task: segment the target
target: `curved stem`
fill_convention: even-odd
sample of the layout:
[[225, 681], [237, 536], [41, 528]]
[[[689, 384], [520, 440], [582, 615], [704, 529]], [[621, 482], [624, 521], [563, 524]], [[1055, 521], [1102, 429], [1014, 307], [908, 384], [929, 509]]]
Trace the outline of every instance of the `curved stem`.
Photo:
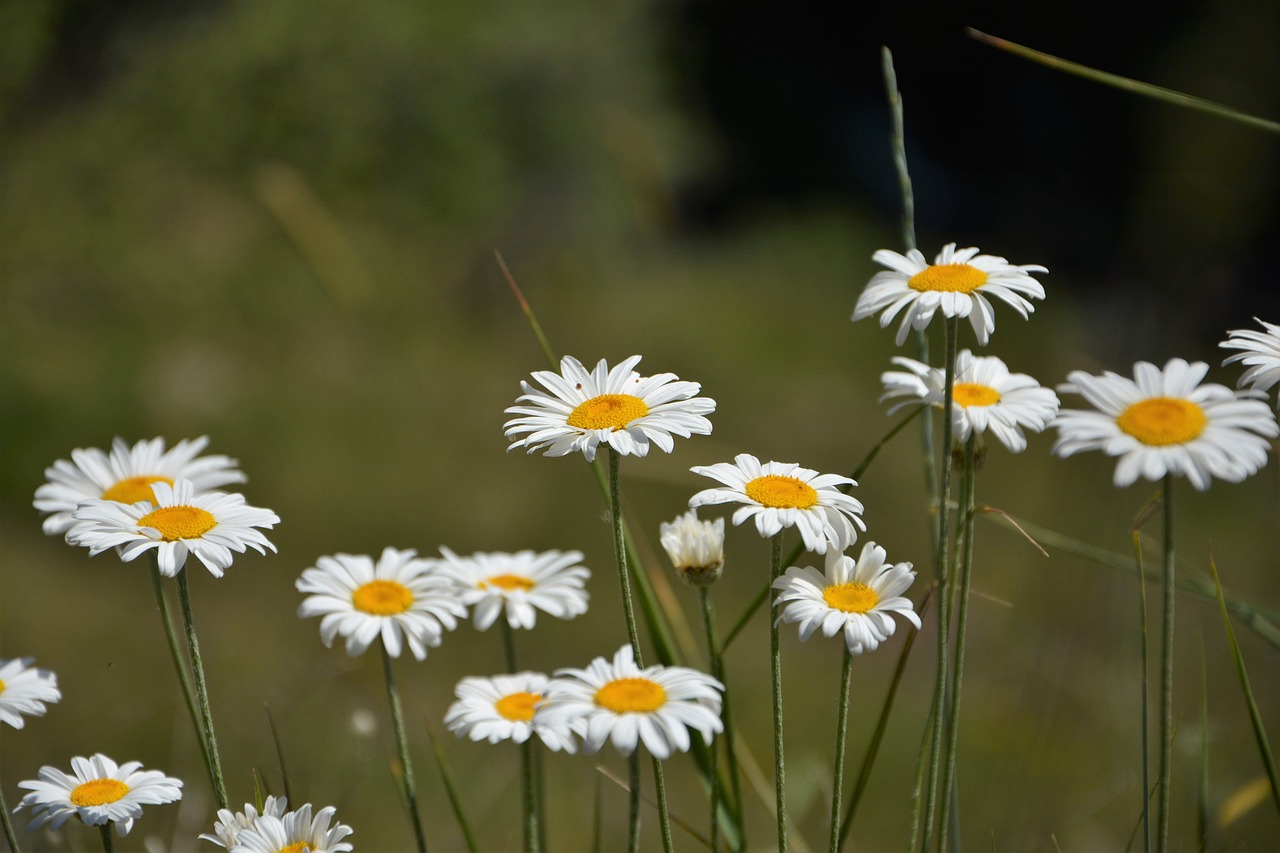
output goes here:
[[189, 675], [183, 659], [178, 638], [173, 625], [167, 599], [164, 594], [162, 576], [159, 571], [158, 564], [153, 552], [151, 563], [151, 576], [158, 609], [161, 617], [172, 662], [176, 672], [185, 704], [198, 742], [206, 769], [212, 779], [213, 774], [208, 744], [205, 738]]
[[1168, 848], [1173, 726], [1173, 680], [1175, 572], [1173, 528], [1172, 474], [1166, 474], [1163, 483], [1164, 527], [1164, 600], [1162, 654], [1160, 739], [1161, 748], [1159, 765], [1157, 850], [1164, 853]]
[[781, 575], [782, 531], [772, 536], [770, 581], [771, 605], [769, 614], [770, 630], [772, 705], [774, 736], [775, 783], [778, 849], [780, 853], [788, 849], [788, 845], [784, 749], [781, 663], [778, 626], [774, 614], [779, 592], [773, 585]]
[[3, 795], [3, 786], [0, 784], [0, 822], [3, 826], [4, 835], [10, 847], [12, 853], [22, 853], [20, 849], [10, 815], [9, 809]]
[[837, 730], [834, 767], [829, 848], [830, 853], [838, 853], [840, 847], [842, 786], [845, 755], [849, 698], [853, 656], [845, 643], [839, 702], [837, 714]]
[[204, 738], [208, 751], [208, 766], [216, 800], [220, 809], [229, 809], [229, 804], [224, 782], [204, 671], [192, 615], [187, 572], [183, 568], [176, 575], [180, 605], [185, 627], [194, 684]]
[[412, 764], [408, 749], [400, 698], [395, 682], [391, 656], [387, 651], [385, 645], [381, 645], [384, 672], [396, 741], [398, 754], [402, 770], [402, 779], [403, 791], [409, 812], [417, 846], [419, 853], [426, 853], [426, 843], [417, 801], [416, 788]]

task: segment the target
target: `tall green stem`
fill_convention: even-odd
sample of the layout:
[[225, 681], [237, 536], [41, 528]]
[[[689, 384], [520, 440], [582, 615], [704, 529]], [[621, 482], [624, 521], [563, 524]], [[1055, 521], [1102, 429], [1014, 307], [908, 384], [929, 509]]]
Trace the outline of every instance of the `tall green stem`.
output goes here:
[[106, 823], [99, 825], [100, 836], [104, 853], [114, 853], [114, 841], [112, 835], [111, 829], [113, 822], [108, 820]]
[[630, 796], [629, 801], [628, 842], [627, 853], [639, 853], [640, 845], [640, 801], [639, 797], [640, 785], [639, 746], [637, 745], [628, 758]]
[[629, 640], [636, 665], [643, 668], [643, 661], [634, 612], [627, 560], [626, 542], [622, 518], [619, 485], [619, 468], [620, 454], [610, 446], [609, 451], [609, 476], [610, 510], [613, 527], [616, 559], [625, 621]]
[[3, 787], [0, 783], [0, 822], [3, 826], [3, 831], [12, 853], [21, 853], [14, 828], [12, 822], [9, 809], [3, 795]]
[[408, 748], [401, 703], [393, 672], [392, 659], [384, 644], [380, 644], [382, 651], [383, 666], [399, 759], [401, 764], [403, 791], [419, 853], [426, 853], [426, 842], [418, 805], [413, 767]]
[[835, 750], [829, 848], [830, 853], [838, 853], [840, 848], [842, 787], [847, 731], [847, 722], [852, 666], [852, 656], [847, 644], [843, 642], [844, 650], [841, 683], [837, 717], [837, 732]]
[[1174, 609], [1176, 584], [1173, 531], [1172, 475], [1166, 473], [1163, 482], [1164, 532], [1164, 598], [1161, 689], [1160, 752], [1158, 788], [1158, 810], [1157, 851], [1164, 853], [1168, 848], [1173, 726], [1173, 697]]
[[780, 853], [788, 849], [788, 841], [783, 727], [782, 678], [779, 633], [775, 612], [775, 608], [780, 591], [773, 585], [781, 575], [782, 533], [780, 531], [771, 538], [771, 567], [770, 578], [771, 606], [769, 612], [773, 727], [774, 731], [774, 759], [778, 849]]
[[168, 602], [163, 590], [163, 577], [159, 571], [157, 559], [153, 556], [151, 563], [151, 579], [170, 654], [179, 682], [184, 701], [198, 742], [206, 769], [212, 779], [213, 774], [208, 744], [205, 738], [190, 679], [182, 654], [178, 637], [173, 625]]
[[220, 809], [229, 809], [229, 803], [222, 771], [205, 676], [192, 614], [188, 582], [188, 574], [185, 568], [177, 572], [177, 582], [181, 611], [185, 627], [194, 684], [204, 740], [208, 750], [208, 767], [215, 796]]
[[[536, 746], [532, 737], [521, 744], [521, 756], [522, 802], [525, 850], [529, 853], [539, 850], [540, 838], [539, 816], [537, 805], [540, 799], [534, 761], [534, 752]], [[504, 615], [498, 619], [501, 624], [504, 650], [508, 672], [514, 674], [518, 671], [514, 635], [514, 630]]]

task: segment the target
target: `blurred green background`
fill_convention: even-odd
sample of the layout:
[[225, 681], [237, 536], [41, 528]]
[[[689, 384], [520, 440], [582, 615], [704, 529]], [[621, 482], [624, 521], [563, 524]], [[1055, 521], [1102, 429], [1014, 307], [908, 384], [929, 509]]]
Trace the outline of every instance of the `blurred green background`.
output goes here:
[[[655, 584], [692, 618], [693, 593], [668, 586], [656, 530], [707, 483], [687, 470], [747, 452], [828, 471], [850, 471], [891, 424], [877, 400], [893, 334], [848, 319], [877, 247], [901, 247], [878, 66], [880, 43], [894, 48], [907, 106], [925, 252], [951, 240], [1050, 268], [1047, 300], [1027, 323], [1001, 308], [989, 352], [1052, 386], [1074, 368], [1127, 372], [1134, 358], [1208, 360], [1227, 384], [1216, 342], [1256, 314], [1275, 321], [1276, 139], [1058, 76], [966, 41], [962, 23], [1062, 53], [1082, 42], [1055, 35], [1072, 20], [1042, 11], [948, 14], [917, 30], [906, 12], [828, 19], [814, 9], [735, 14], [726, 4], [445, 2], [122, 3], [19, 0], [0, 9], [0, 560], [0, 656], [30, 656], [58, 673], [65, 700], [21, 731], [0, 731], [0, 780], [11, 807], [40, 766], [99, 751], [186, 779], [182, 807], [151, 808], [121, 849], [193, 850], [212, 825], [210, 797], [165, 651], [145, 568], [43, 538], [31, 498], [53, 460], [123, 438], [212, 436], [211, 450], [241, 460], [249, 502], [278, 512], [277, 555], [241, 557], [221, 581], [192, 565], [196, 613], [233, 802], [250, 800], [255, 767], [280, 790], [267, 709], [279, 724], [296, 804], [335, 805], [361, 851], [406, 850], [411, 840], [386, 763], [393, 750], [378, 662], [321, 646], [316, 623], [297, 620], [295, 578], [319, 556], [339, 551], [581, 549], [593, 571], [591, 613], [568, 624], [545, 618], [519, 648], [528, 668], [578, 667], [624, 643], [604, 505], [583, 460], [507, 455], [500, 428], [526, 374], [546, 365], [493, 259], [501, 250], [557, 349], [589, 363], [643, 353], [642, 371], [679, 373], [718, 401], [714, 434], [622, 467], [626, 495]], [[965, 839], [1003, 851], [1122, 849], [1140, 804], [1137, 586], [1130, 578], [1058, 552], [1046, 559], [1004, 528], [981, 526], [959, 767]], [[1107, 51], [1142, 24], [1136, 17], [1072, 57], [1266, 113], [1278, 88], [1273, 15], [1184, 3], [1143, 37], [1142, 50]], [[1193, 850], [1205, 694], [1212, 810], [1262, 773], [1214, 606], [1186, 596], [1180, 614], [1175, 838]], [[1018, 457], [992, 449], [977, 500], [1121, 553], [1153, 486], [1114, 490], [1106, 458], [1051, 459], [1049, 435]], [[1276, 466], [1243, 484], [1178, 490], [1178, 548], [1189, 572], [1204, 571], [1210, 546], [1229, 586], [1254, 601], [1276, 603]], [[811, 845], [823, 841], [840, 648], [784, 632], [793, 815]], [[439, 725], [458, 677], [502, 670], [500, 636], [461, 626], [424, 663], [399, 666], [433, 851], [461, 849], [423, 728]], [[931, 685], [932, 630], [924, 631], [853, 837], [859, 850], [900, 849], [909, 828], [911, 778]], [[918, 442], [907, 433], [879, 456], [858, 487], [872, 539], [932, 577]], [[484, 849], [514, 849], [520, 829], [514, 749], [453, 741], [442, 739]], [[604, 800], [607, 848], [621, 843], [626, 799], [582, 757], [550, 756], [552, 848], [587, 849], [593, 792]], [[730, 651], [728, 665], [746, 745], [769, 767], [765, 621], [759, 616]], [[763, 583], [769, 551], [751, 530], [733, 530], [718, 605], [726, 628]], [[900, 637], [855, 667], [849, 773], [860, 758], [902, 642]], [[1209, 849], [1270, 849], [1278, 821], [1266, 802], [1212, 832]], [[1280, 730], [1275, 647], [1238, 628], [1271, 735]], [[702, 821], [690, 761], [673, 758], [668, 775], [681, 817]], [[59, 840], [27, 835], [30, 849], [94, 849], [92, 834], [69, 824]], [[769, 847], [768, 792], [750, 801], [753, 848]], [[691, 664], [704, 667], [696, 632], [681, 635]], [[620, 774], [626, 765], [607, 751], [595, 760]]]

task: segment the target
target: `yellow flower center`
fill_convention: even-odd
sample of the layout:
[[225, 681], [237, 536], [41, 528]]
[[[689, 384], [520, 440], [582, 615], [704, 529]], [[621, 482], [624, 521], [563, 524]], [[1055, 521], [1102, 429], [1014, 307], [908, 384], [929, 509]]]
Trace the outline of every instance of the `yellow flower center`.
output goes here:
[[5, 682], [1, 678], [0, 681], [0, 694], [4, 694], [3, 693], [6, 688]]
[[282, 848], [276, 853], [303, 853], [303, 851], [311, 849], [306, 841], [298, 841], [289, 844]]
[[495, 708], [500, 715], [507, 720], [523, 722], [530, 722], [534, 716], [536, 703], [542, 699], [541, 695], [527, 692], [517, 692], [503, 697], [495, 703]]
[[818, 504], [818, 495], [814, 488], [797, 478], [778, 475], [766, 475], [752, 480], [745, 485], [744, 491], [748, 497], [767, 507], [806, 509]]
[[402, 584], [394, 581], [378, 579], [366, 583], [355, 589], [352, 595], [352, 602], [355, 609], [371, 615], [386, 616], [405, 612], [412, 606], [414, 599], [412, 592]]
[[491, 586], [497, 587], [505, 591], [528, 590], [536, 586], [534, 581], [526, 577], [510, 574], [503, 574], [485, 579], [479, 582], [478, 587], [483, 590]]
[[102, 493], [102, 499], [115, 501], [127, 504], [131, 504], [143, 501], [155, 503], [156, 499], [151, 488], [151, 483], [160, 482], [172, 486], [174, 482], [172, 478], [165, 476], [151, 476], [141, 475], [122, 479]]
[[843, 584], [829, 586], [823, 589], [823, 597], [828, 606], [834, 609], [850, 613], [866, 613], [873, 609], [880, 600], [878, 594], [871, 588], [863, 584], [850, 582]]
[[662, 708], [666, 700], [666, 692], [660, 685], [648, 679], [642, 678], [624, 678], [612, 681], [606, 684], [597, 691], [594, 697], [596, 704], [616, 713], [625, 713], [629, 712], [650, 713]]
[[1001, 400], [1001, 396], [998, 391], [986, 385], [971, 383], [955, 383], [953, 387], [953, 400], [955, 404], [965, 408], [973, 406], [983, 407], [993, 405]]
[[1185, 399], [1165, 397], [1154, 397], [1132, 404], [1117, 419], [1117, 424], [1121, 430], [1149, 446], [1163, 446], [1186, 443], [1199, 436], [1207, 424], [1207, 417], [1198, 405]]
[[126, 795], [130, 789], [124, 782], [115, 779], [105, 778], [82, 783], [71, 792], [69, 799], [75, 806], [97, 806], [116, 802]]
[[987, 280], [987, 273], [967, 264], [953, 264], [931, 265], [908, 279], [908, 286], [917, 291], [956, 292], [969, 293], [981, 287]]
[[158, 508], [143, 516], [137, 523], [139, 527], [148, 527], [158, 530], [163, 540], [169, 542], [187, 539], [197, 539], [217, 525], [217, 520], [212, 514], [201, 508], [182, 505]]
[[606, 394], [589, 399], [578, 405], [570, 414], [567, 420], [568, 425], [576, 428], [588, 430], [604, 429], [617, 430], [623, 428], [631, 422], [648, 414], [649, 408], [643, 400], [632, 395], [622, 394]]

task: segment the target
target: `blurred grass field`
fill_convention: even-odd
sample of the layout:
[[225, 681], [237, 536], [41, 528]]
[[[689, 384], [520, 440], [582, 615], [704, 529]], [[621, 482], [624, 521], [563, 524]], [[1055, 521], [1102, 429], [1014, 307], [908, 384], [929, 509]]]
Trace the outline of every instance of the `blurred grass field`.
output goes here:
[[[0, 204], [0, 657], [30, 656], [57, 672], [65, 699], [21, 731], [0, 731], [0, 779], [11, 807], [40, 766], [99, 751], [186, 779], [182, 807], [151, 808], [120, 849], [140, 849], [148, 836], [179, 853], [212, 828], [210, 795], [164, 647], [145, 566], [80, 552], [43, 535], [30, 499], [53, 460], [113, 438], [212, 436], [211, 451], [240, 459], [249, 502], [278, 512], [277, 555], [241, 557], [220, 581], [191, 565], [196, 615], [233, 804], [250, 800], [255, 769], [279, 792], [280, 774], [266, 712], [278, 723], [296, 804], [336, 805], [358, 851], [404, 850], [411, 840], [386, 763], [394, 750], [377, 662], [322, 647], [315, 623], [297, 620], [295, 578], [319, 556], [340, 551], [582, 549], [593, 572], [591, 612], [571, 623], [543, 619], [518, 647], [522, 665], [547, 671], [611, 653], [624, 641], [605, 506], [583, 461], [507, 455], [500, 427], [524, 377], [546, 364], [493, 259], [501, 250], [556, 348], [589, 363], [643, 353], [642, 372], [676, 372], [719, 402], [713, 435], [622, 466], [626, 499], [655, 583], [694, 620], [696, 598], [671, 582], [656, 533], [704, 483], [687, 469], [747, 453], [847, 473], [894, 422], [878, 403], [880, 373], [900, 351], [876, 324], [848, 322], [876, 248], [900, 246], [896, 219], [870, 201], [823, 200], [755, 209], [715, 236], [690, 237], [677, 227], [678, 186], [716, 168], [717, 138], [676, 96], [660, 47], [663, 4], [211, 4], [134, 18], [115, 34], [93, 87], [41, 88], [62, 5], [9, 5], [1, 19]], [[1139, 815], [1138, 588], [1131, 578], [1060, 552], [1045, 558], [1003, 527], [980, 525], [959, 770], [965, 841], [1003, 851], [1123, 849]], [[925, 253], [950, 239], [1049, 268], [1048, 297], [1028, 322], [1000, 309], [989, 353], [1053, 386], [1071, 369], [1128, 371], [1126, 332], [1189, 309], [1172, 299], [1132, 318], [1098, 315], [1140, 299], [1096, 292], [1069, 257], [1044, 257], [1042, 244], [997, 233], [937, 233], [920, 222]], [[1215, 604], [1185, 596], [1180, 600], [1174, 838], [1193, 850], [1201, 756], [1201, 667], [1208, 697], [1209, 806], [1215, 808], [1262, 773]], [[1057, 461], [1044, 434], [1020, 457], [993, 448], [978, 482], [978, 502], [1125, 554], [1131, 522], [1157, 487], [1112, 488], [1110, 461], [1095, 455]], [[1205, 572], [1210, 547], [1229, 588], [1274, 610], [1280, 600], [1275, 563], [1280, 469], [1273, 465], [1247, 483], [1177, 491], [1177, 546], [1187, 572]], [[840, 649], [783, 631], [793, 818], [815, 847], [824, 839]], [[433, 851], [462, 849], [428, 746], [460, 677], [501, 671], [501, 636], [462, 626], [423, 662], [398, 666]], [[907, 836], [912, 774], [931, 689], [933, 637], [926, 623], [853, 836], [859, 851], [901, 849]], [[867, 536], [920, 570], [916, 601], [932, 574], [919, 448], [910, 430], [881, 453], [855, 492], [866, 506]], [[514, 849], [520, 835], [515, 750], [455, 741], [441, 738], [484, 849]], [[609, 839], [621, 840], [626, 798], [595, 773], [591, 757], [548, 757], [553, 849], [587, 849], [593, 791], [602, 791]], [[760, 615], [728, 653], [728, 673], [746, 746], [769, 768], [765, 621]], [[732, 529], [717, 604], [724, 629], [765, 582], [769, 547], [750, 530]], [[849, 773], [857, 765], [901, 646], [901, 636], [855, 666]], [[1280, 731], [1275, 647], [1237, 626], [1271, 736]], [[1278, 824], [1266, 802], [1213, 831], [1209, 849], [1269, 850]], [[1235, 383], [1210, 338], [1136, 355], [1211, 361], [1213, 381]], [[677, 812], [699, 821], [703, 810], [689, 760], [668, 762]], [[94, 849], [92, 834], [69, 824], [59, 847], [34, 833], [24, 849]], [[768, 784], [747, 826], [755, 850], [769, 841]], [[684, 636], [689, 663], [704, 667], [695, 632]], [[619, 774], [625, 764], [606, 751], [597, 760]]]

